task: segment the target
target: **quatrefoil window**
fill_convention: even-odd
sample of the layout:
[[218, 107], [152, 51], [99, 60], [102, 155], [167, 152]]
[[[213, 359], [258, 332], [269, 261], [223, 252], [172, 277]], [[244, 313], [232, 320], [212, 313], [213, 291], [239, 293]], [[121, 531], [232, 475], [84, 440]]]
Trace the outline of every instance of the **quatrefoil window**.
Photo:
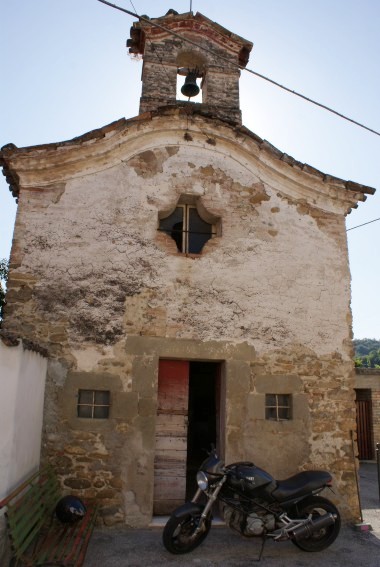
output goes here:
[[164, 232], [175, 241], [178, 251], [185, 254], [200, 254], [207, 241], [216, 235], [216, 224], [208, 221], [200, 215], [196, 204], [181, 203], [181, 199], [174, 210], [167, 216], [160, 219], [158, 230]]

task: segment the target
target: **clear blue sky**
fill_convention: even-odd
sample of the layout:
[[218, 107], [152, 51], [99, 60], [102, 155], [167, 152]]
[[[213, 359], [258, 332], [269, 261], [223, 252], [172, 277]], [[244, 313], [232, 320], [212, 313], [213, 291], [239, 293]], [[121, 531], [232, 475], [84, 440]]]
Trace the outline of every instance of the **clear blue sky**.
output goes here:
[[[125, 44], [133, 18], [93, 0], [1, 0], [0, 43], [2, 58], [0, 101], [0, 147], [10, 142], [20, 147], [59, 141], [72, 138], [122, 117], [130, 117], [138, 114], [141, 64], [129, 58]], [[193, 0], [191, 8], [255, 43], [249, 67], [380, 132], [380, 79], [379, 66], [380, 44], [380, 0], [249, 0], [221, 1]], [[347, 217], [348, 228], [380, 217], [380, 138], [307, 103], [243, 71], [241, 81], [241, 103], [244, 124], [254, 132], [294, 158], [336, 176], [378, 188], [378, 192]], [[380, 221], [348, 233], [353, 298], [352, 302], [355, 338], [380, 338], [380, 265], [379, 261]], [[16, 207], [2, 176], [0, 182], [0, 258], [9, 256]], [[171, 7], [182, 13], [190, 9], [190, 0], [133, 0], [136, 12], [154, 17], [163, 16]], [[130, 0], [119, 0], [119, 5], [133, 11]]]

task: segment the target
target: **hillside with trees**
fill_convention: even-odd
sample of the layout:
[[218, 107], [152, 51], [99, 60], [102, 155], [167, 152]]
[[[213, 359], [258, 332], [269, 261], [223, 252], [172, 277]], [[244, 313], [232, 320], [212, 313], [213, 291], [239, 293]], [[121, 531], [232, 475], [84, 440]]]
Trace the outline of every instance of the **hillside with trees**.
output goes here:
[[358, 339], [354, 340], [355, 352], [355, 367], [372, 368], [380, 368], [380, 340], [372, 339], [364, 338], [366, 339]]

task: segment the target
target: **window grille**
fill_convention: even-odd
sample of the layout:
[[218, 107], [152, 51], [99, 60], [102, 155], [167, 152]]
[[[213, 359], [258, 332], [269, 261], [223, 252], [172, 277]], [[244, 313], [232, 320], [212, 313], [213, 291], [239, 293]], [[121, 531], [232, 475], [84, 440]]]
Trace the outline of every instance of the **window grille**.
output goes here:
[[215, 230], [213, 225], [203, 220], [198, 213], [196, 206], [184, 204], [185, 205], [178, 205], [172, 214], [165, 218], [160, 220], [159, 230], [164, 232], [170, 236], [176, 243], [178, 251], [184, 253], [200, 254], [207, 241], [215, 235]]
[[265, 418], [268, 420], [281, 421], [288, 420], [292, 419], [292, 412], [291, 395], [287, 394], [266, 394], [265, 403]]
[[109, 417], [110, 399], [110, 392], [102, 390], [88, 390], [80, 389], [78, 392], [77, 416], [82, 418], [95, 419], [106, 419]]

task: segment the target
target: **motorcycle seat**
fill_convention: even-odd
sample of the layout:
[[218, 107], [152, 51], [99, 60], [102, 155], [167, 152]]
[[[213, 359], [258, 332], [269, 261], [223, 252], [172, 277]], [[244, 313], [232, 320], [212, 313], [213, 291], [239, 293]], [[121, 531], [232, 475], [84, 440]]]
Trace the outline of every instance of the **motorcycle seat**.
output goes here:
[[315, 490], [331, 483], [332, 479], [331, 475], [326, 471], [303, 471], [284, 480], [277, 481], [277, 485], [275, 489], [272, 493], [272, 495], [277, 501], [281, 502], [303, 496]]

